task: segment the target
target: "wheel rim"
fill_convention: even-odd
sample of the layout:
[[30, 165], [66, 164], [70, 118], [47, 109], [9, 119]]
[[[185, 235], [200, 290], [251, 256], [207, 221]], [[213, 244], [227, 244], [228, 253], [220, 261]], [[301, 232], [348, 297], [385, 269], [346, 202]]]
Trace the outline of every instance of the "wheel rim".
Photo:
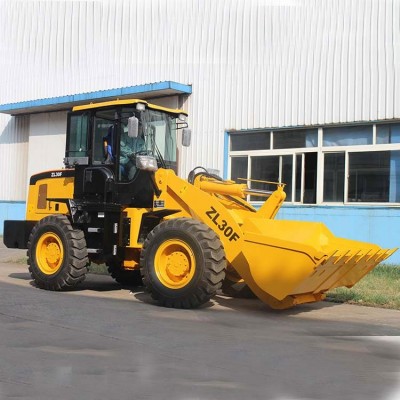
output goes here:
[[47, 232], [41, 236], [37, 244], [36, 251], [36, 256], [37, 264], [39, 268], [44, 274], [49, 275], [53, 274], [58, 271], [61, 267], [64, 257], [64, 251], [62, 242], [60, 238], [55, 233], [51, 232]]
[[163, 285], [169, 288], [174, 289], [182, 288], [190, 282], [194, 275], [196, 267], [196, 261], [191, 247], [181, 240], [173, 239], [175, 240], [167, 240], [160, 245], [155, 255], [155, 271], [158, 278]]

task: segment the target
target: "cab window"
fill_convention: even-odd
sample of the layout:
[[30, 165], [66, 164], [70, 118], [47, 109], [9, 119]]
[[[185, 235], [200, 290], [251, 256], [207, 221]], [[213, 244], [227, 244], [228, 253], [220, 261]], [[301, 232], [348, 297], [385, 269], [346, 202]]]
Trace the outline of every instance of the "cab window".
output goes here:
[[94, 117], [93, 132], [93, 164], [111, 163], [115, 163], [115, 143], [114, 145], [116, 124], [115, 118], [116, 114], [116, 109], [112, 110], [103, 110], [96, 113]]
[[82, 157], [87, 156], [88, 146], [88, 135], [89, 119], [88, 114], [75, 114], [69, 116], [69, 135], [67, 139], [67, 144], [66, 157]]

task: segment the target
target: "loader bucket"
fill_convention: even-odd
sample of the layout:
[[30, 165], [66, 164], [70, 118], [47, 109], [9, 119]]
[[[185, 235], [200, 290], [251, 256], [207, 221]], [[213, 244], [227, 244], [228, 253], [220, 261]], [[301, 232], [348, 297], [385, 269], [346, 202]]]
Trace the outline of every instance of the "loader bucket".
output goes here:
[[288, 308], [294, 305], [324, 299], [326, 291], [340, 286], [351, 287], [363, 277], [380, 262], [393, 254], [396, 249], [390, 250], [382, 249], [377, 245], [335, 237], [323, 223], [292, 221], [272, 220], [256, 218], [247, 218], [242, 226], [244, 241], [243, 249], [239, 256], [232, 262], [232, 266], [236, 269], [255, 294], [262, 300], [274, 308]]

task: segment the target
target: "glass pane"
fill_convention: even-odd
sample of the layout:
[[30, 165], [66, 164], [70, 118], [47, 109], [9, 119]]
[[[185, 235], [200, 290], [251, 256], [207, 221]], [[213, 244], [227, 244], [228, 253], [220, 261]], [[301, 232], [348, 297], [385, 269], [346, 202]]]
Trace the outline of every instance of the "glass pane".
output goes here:
[[301, 190], [302, 170], [302, 154], [297, 154], [296, 157], [296, 162], [295, 181], [295, 187], [296, 185], [295, 192], [295, 202], [301, 202]]
[[70, 131], [67, 155], [70, 157], [74, 157], [87, 156], [87, 152], [88, 130], [88, 115], [72, 115], [70, 118]]
[[274, 131], [274, 143], [273, 145], [274, 149], [300, 148], [309, 147], [316, 147], [318, 138], [317, 129], [308, 129], [306, 130], [301, 130], [279, 131]]
[[230, 139], [231, 142], [230, 149], [232, 151], [257, 150], [270, 149], [270, 132], [258, 132], [254, 133], [246, 132], [247, 133], [231, 134]]
[[238, 183], [246, 183], [245, 181], [239, 180], [238, 179], [238, 178], [242, 178], [247, 179], [248, 169], [248, 158], [246, 157], [232, 157], [231, 160], [231, 180], [235, 181]]
[[390, 184], [389, 193], [389, 202], [400, 202], [400, 151], [391, 151], [390, 154], [390, 171], [389, 186]]
[[117, 129], [117, 125], [115, 123], [115, 110], [103, 110], [101, 113], [101, 117], [97, 115], [94, 120], [93, 150], [93, 163], [101, 163], [105, 161], [108, 155], [108, 162], [115, 162], [115, 145], [114, 141], [116, 136], [115, 129]]
[[317, 171], [317, 153], [304, 153], [304, 157], [305, 161], [304, 166], [304, 187], [303, 204], [316, 204], [316, 193]]
[[[279, 156], [264, 156], [260, 157], [251, 157], [251, 179], [267, 181], [278, 182], [279, 178]], [[274, 185], [257, 182], [250, 182], [250, 187], [255, 189], [268, 190], [275, 190], [276, 186]], [[250, 199], [252, 201], [259, 201], [266, 200], [261, 197], [255, 196], [251, 196]]]
[[386, 125], [377, 125], [376, 132], [376, 143], [379, 144], [389, 144], [390, 142], [390, 126]]
[[[394, 169], [397, 163], [397, 152], [393, 152], [393, 161], [391, 161], [391, 152], [387, 151], [381, 152], [373, 152], [349, 153], [349, 177], [348, 202], [389, 202], [389, 187], [392, 181], [394, 186], [393, 190], [397, 189], [398, 172]], [[391, 165], [393, 162], [392, 172], [391, 170]], [[394, 174], [391, 178], [391, 172]], [[394, 193], [393, 197], [397, 197]]]
[[376, 143], [379, 144], [385, 144], [400, 143], [400, 124], [385, 124], [381, 125], [377, 125], [376, 128], [377, 129], [376, 136]]
[[285, 202], [286, 201], [292, 202], [292, 187], [293, 165], [293, 156], [291, 155], [283, 155], [285, 156], [281, 156], [282, 164], [282, 183], [286, 184], [284, 189], [286, 193], [286, 198]]
[[[163, 160], [167, 168], [176, 169], [176, 133], [174, 124], [170, 116], [162, 112], [153, 110], [147, 110], [142, 114], [143, 122], [144, 136], [146, 143], [146, 149], [156, 156], [160, 164]], [[143, 139], [138, 138], [133, 148], [130, 146], [130, 152], [136, 153], [144, 150], [144, 146]]]
[[344, 185], [345, 153], [328, 153], [324, 155], [324, 185], [323, 202], [344, 202]]
[[323, 133], [323, 146], [344, 146], [361, 145], [365, 145], [372, 144], [372, 132], [373, 128], [371, 124], [367, 126], [351, 126], [328, 128], [324, 128]]

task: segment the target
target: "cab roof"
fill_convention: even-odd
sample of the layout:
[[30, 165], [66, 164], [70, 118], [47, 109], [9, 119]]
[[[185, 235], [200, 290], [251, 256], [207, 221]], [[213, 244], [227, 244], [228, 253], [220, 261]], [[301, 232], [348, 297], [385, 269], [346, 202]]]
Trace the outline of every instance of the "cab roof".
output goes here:
[[76, 106], [72, 108], [72, 112], [87, 110], [97, 108], [117, 106], [132, 105], [140, 103], [145, 105], [147, 109], [148, 108], [154, 110], [163, 111], [167, 113], [172, 114], [177, 117], [181, 114], [188, 115], [186, 111], [178, 109], [173, 109], [152, 104], [144, 100], [140, 99], [130, 99], [126, 100], [117, 100], [95, 103], [88, 103], [90, 104]]

